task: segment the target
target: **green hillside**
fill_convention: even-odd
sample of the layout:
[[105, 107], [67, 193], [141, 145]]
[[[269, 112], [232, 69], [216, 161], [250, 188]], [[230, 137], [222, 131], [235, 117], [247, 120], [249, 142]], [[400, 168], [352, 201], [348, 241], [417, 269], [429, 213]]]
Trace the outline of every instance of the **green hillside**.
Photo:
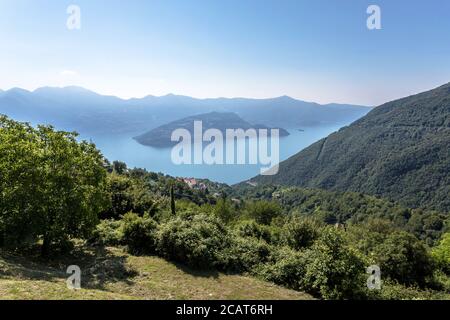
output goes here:
[[328, 224], [337, 224], [358, 225], [373, 221], [382, 221], [391, 225], [391, 227], [411, 233], [431, 246], [450, 228], [450, 216], [444, 213], [428, 210], [407, 208], [397, 203], [373, 196], [352, 192], [327, 191], [327, 190], [267, 185], [261, 185], [256, 187], [239, 185], [233, 189], [235, 195], [249, 199], [275, 201], [280, 204], [285, 215], [294, 215], [298, 214], [305, 217], [312, 217]]
[[346, 191], [354, 191], [383, 197], [397, 201], [409, 207], [421, 207], [450, 212], [450, 83], [433, 90], [387, 103], [376, 108], [363, 118], [321, 140], [282, 163], [278, 174], [274, 176], [254, 177], [253, 182], [289, 185]]

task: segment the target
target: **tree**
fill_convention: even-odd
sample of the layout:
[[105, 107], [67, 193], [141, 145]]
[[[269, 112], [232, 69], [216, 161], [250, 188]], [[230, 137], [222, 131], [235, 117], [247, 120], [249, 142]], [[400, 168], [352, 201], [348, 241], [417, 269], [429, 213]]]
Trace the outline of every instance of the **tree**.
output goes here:
[[154, 195], [145, 184], [144, 179], [142, 178], [132, 178], [126, 175], [119, 175], [113, 172], [107, 176], [107, 182], [106, 186], [109, 200], [109, 205], [101, 214], [101, 219], [120, 219], [122, 216], [131, 211], [136, 213], [142, 216], [146, 214], [153, 216], [157, 210], [157, 206]]
[[281, 208], [276, 202], [263, 200], [261, 201], [257, 201], [247, 204], [245, 210], [248, 216], [256, 220], [259, 224], [269, 225], [273, 219], [281, 214]]
[[322, 229], [320, 238], [315, 242], [311, 248], [306, 250], [304, 254], [306, 262], [305, 273], [300, 282], [300, 287], [307, 291], [320, 296], [326, 299], [352, 299], [364, 297], [365, 274], [365, 265], [362, 257], [347, 244], [344, 237], [340, 231], [330, 227]]
[[171, 205], [171, 212], [174, 217], [176, 214], [176, 208], [174, 192], [174, 186], [172, 183], [170, 191]]
[[230, 223], [236, 216], [235, 210], [233, 209], [232, 205], [229, 200], [225, 197], [221, 197], [217, 202], [214, 208], [214, 212], [218, 218], [219, 217], [223, 222], [227, 223]]
[[296, 250], [300, 250], [304, 248], [310, 247], [319, 236], [320, 226], [318, 223], [311, 219], [307, 219], [298, 217], [292, 217], [284, 226], [282, 234], [283, 238], [287, 245]]
[[432, 251], [432, 255], [433, 257], [437, 262], [440, 268], [442, 268], [446, 273], [450, 274], [450, 233], [446, 233], [442, 238], [438, 246], [435, 247]]
[[385, 241], [375, 248], [373, 252], [375, 259], [375, 263], [379, 265], [383, 274], [403, 284], [410, 285], [417, 284], [420, 286], [424, 286], [433, 273], [434, 267], [430, 256], [424, 244], [417, 239], [414, 235], [401, 231], [397, 231], [388, 235]]
[[121, 175], [127, 172], [127, 166], [124, 162], [118, 161], [114, 161], [112, 167], [113, 165], [113, 172], [117, 173], [117, 174]]
[[106, 185], [106, 189], [108, 194], [109, 200], [109, 205], [101, 214], [101, 219], [118, 219], [122, 216], [128, 212], [133, 210], [133, 205], [131, 196], [129, 192], [132, 183], [131, 179], [125, 176], [119, 175], [115, 173], [107, 175]]
[[98, 221], [98, 214], [105, 204], [104, 186], [106, 175], [103, 157], [93, 144], [85, 142], [77, 142], [75, 133], [56, 131], [50, 126], [40, 126], [33, 128], [29, 124], [15, 122], [2, 115], [0, 121], [0, 230], [4, 244], [16, 247], [39, 239], [43, 240], [42, 255], [48, 255], [53, 246], [60, 247], [68, 241], [70, 237], [88, 237]]
[[150, 254], [155, 253], [157, 242], [157, 223], [151, 218], [147, 216], [142, 217], [134, 213], [130, 212], [125, 214], [122, 221], [123, 223], [123, 242], [128, 246], [128, 250], [132, 253], [137, 254], [149, 253]]

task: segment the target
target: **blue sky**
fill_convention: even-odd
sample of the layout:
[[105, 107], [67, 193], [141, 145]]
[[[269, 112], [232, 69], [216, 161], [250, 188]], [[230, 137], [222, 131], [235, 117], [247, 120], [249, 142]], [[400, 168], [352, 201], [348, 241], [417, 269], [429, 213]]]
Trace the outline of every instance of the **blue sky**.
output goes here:
[[[415, 1], [399, 0], [309, 0], [114, 0], [0, 0], [0, 88], [22, 87], [31, 90], [45, 85], [55, 86], [80, 85], [98, 92], [127, 98], [171, 93], [202, 97], [252, 97], [259, 98], [289, 95], [300, 99], [324, 103], [335, 102], [374, 105], [432, 88], [450, 81], [450, 0]], [[66, 10], [71, 3], [81, 8], [81, 30], [69, 31], [66, 26], [67, 15]], [[372, 4], [380, 5], [382, 30], [367, 30], [367, 7]]]

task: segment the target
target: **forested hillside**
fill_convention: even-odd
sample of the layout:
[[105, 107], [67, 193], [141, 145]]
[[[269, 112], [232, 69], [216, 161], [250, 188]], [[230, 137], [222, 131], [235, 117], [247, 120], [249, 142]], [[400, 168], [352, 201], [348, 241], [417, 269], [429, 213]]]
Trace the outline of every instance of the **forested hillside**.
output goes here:
[[419, 207], [450, 212], [450, 83], [434, 90], [387, 103], [376, 108], [363, 118], [321, 140], [282, 163], [278, 174], [274, 176], [260, 176], [253, 179], [254, 182], [268, 183], [346, 191], [354, 191], [383, 197], [399, 202], [408, 207]]
[[411, 209], [394, 202], [368, 195], [352, 192], [336, 192], [317, 189], [310, 189], [295, 187], [288, 187], [268, 185], [254, 187], [246, 185], [233, 188], [233, 193], [246, 199], [276, 201], [282, 207], [285, 214], [290, 215], [298, 214], [305, 217], [315, 218], [327, 224], [354, 225], [363, 224], [374, 221], [389, 224], [393, 229], [408, 231], [431, 246], [439, 239], [444, 232], [449, 231], [450, 225], [450, 215], [436, 211], [417, 209]]

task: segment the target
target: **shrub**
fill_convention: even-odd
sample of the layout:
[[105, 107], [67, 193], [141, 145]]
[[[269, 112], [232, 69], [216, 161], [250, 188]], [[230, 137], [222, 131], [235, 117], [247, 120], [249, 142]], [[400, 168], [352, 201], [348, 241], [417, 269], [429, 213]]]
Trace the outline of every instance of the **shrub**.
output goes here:
[[161, 226], [159, 234], [158, 252], [163, 256], [174, 261], [183, 263], [195, 268], [209, 268], [217, 265], [220, 251], [227, 246], [229, 240], [226, 229], [222, 225], [220, 221], [215, 217], [203, 214], [192, 216], [186, 216], [185, 218], [177, 217], [169, 221]]
[[252, 220], [248, 221], [247, 219], [247, 221], [243, 221], [238, 224], [236, 228], [237, 230], [238, 235], [242, 237], [252, 237], [258, 239], [262, 239], [269, 243], [271, 243], [273, 239], [272, 238], [272, 231], [270, 227], [263, 225], [259, 224], [256, 222]]
[[294, 217], [286, 223], [283, 229], [282, 236], [285, 243], [292, 248], [296, 250], [301, 250], [299, 249], [310, 247], [313, 243], [318, 237], [320, 229], [319, 224], [314, 221], [310, 219], [302, 219], [298, 217]]
[[248, 203], [245, 209], [247, 216], [254, 219], [257, 223], [265, 225], [269, 225], [275, 217], [280, 216], [282, 211], [278, 203], [271, 201], [267, 201], [257, 201]]
[[107, 181], [106, 189], [108, 194], [109, 200], [109, 204], [107, 208], [100, 215], [100, 219], [120, 219], [123, 215], [132, 210], [132, 201], [131, 197], [128, 192], [128, 190], [131, 186], [132, 180], [128, 177], [115, 174], [109, 174], [106, 181]]
[[306, 261], [302, 252], [296, 251], [288, 247], [278, 247], [276, 252], [272, 255], [271, 262], [259, 266], [257, 270], [257, 274], [264, 279], [292, 289], [299, 290], [303, 288], [302, 280], [303, 280], [306, 270]]
[[89, 242], [99, 245], [113, 246], [118, 245], [122, 243], [123, 234], [122, 225], [122, 221], [110, 220], [102, 220], [97, 226], [93, 233], [93, 235]]
[[385, 220], [375, 219], [377, 220], [370, 220], [361, 224], [352, 224], [348, 225], [347, 230], [345, 234], [347, 240], [351, 245], [354, 248], [366, 256], [371, 256], [371, 264], [375, 264], [376, 262], [373, 258], [373, 252], [375, 248], [385, 241], [386, 237], [395, 230], [389, 226], [389, 224], [385, 223]]
[[146, 253], [148, 254], [155, 253], [157, 244], [157, 232], [158, 226], [156, 222], [152, 219], [146, 216], [145, 217], [141, 217], [134, 213], [126, 213], [123, 218], [123, 241], [128, 247], [129, 251], [135, 254], [142, 254]]
[[306, 267], [304, 277], [301, 282], [301, 287], [306, 291], [326, 299], [346, 299], [361, 298], [364, 294], [367, 278], [365, 274], [366, 268], [362, 258], [345, 243], [344, 238], [339, 231], [331, 227], [323, 228], [322, 234], [319, 239], [314, 243], [312, 247], [304, 252], [304, 256], [306, 263]]
[[254, 273], [254, 270], [261, 264], [266, 262], [271, 253], [271, 248], [265, 241], [254, 238], [244, 238], [239, 236], [235, 236], [230, 241], [229, 245], [222, 250], [219, 254], [219, 267], [224, 270], [232, 272], [247, 272]]
[[100, 218], [105, 219], [119, 219], [126, 213], [131, 211], [136, 213], [141, 216], [148, 214], [152, 216], [155, 215], [158, 209], [152, 194], [145, 184], [143, 179], [135, 178], [131, 178], [127, 176], [114, 173], [107, 176], [107, 191], [109, 199], [109, 206], [100, 214]]
[[[190, 201], [183, 199], [176, 201], [176, 215], [182, 218], [182, 219], [191, 217], [197, 215], [202, 208], [198, 205]], [[170, 219], [174, 217], [173, 213], [172, 215], [172, 210], [170, 210], [171, 214]]]
[[402, 284], [411, 285], [417, 284], [423, 287], [433, 274], [434, 270], [433, 262], [425, 247], [414, 235], [401, 231], [395, 232], [387, 236], [386, 240], [374, 249], [375, 262], [380, 266], [382, 274]]
[[435, 260], [437, 264], [445, 273], [450, 274], [450, 233], [446, 233], [442, 238], [439, 244], [432, 251], [432, 255]]
[[236, 211], [234, 207], [233, 209], [233, 205], [230, 200], [224, 198], [220, 198], [217, 202], [214, 208], [214, 214], [225, 223], [229, 223], [235, 219], [236, 217]]
[[448, 300], [448, 296], [442, 292], [437, 292], [429, 289], [425, 290], [421, 290], [420, 288], [412, 286], [413, 287], [408, 287], [400, 284], [394, 281], [389, 280], [387, 281], [383, 281], [383, 283], [380, 290], [373, 290], [368, 292], [368, 299], [387, 300], [439, 300], [443, 299]]
[[280, 247], [272, 256], [269, 262], [259, 267], [257, 273], [264, 279], [289, 288], [305, 291], [312, 294], [317, 297], [328, 299], [340, 299], [361, 298], [365, 296], [366, 279], [365, 274], [365, 265], [360, 257], [347, 246], [342, 235], [335, 229], [330, 227], [324, 228], [323, 233], [315, 243], [308, 249], [301, 251], [294, 250], [290, 247]]

